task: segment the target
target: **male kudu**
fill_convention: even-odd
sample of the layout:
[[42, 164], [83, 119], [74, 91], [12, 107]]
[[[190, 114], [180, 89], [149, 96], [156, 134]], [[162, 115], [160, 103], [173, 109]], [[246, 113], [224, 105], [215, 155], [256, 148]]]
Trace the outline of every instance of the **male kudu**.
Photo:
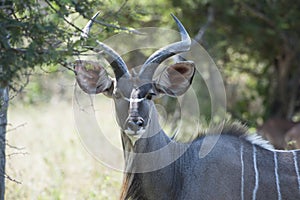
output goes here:
[[[246, 130], [233, 125], [228, 127], [222, 131], [221, 135], [214, 133], [208, 134], [204, 137], [219, 137], [217, 142], [209, 154], [203, 158], [199, 157], [200, 148], [203, 143], [204, 136], [199, 136], [188, 144], [183, 144], [175, 141], [168, 137], [160, 127], [156, 110], [153, 99], [160, 94], [179, 96], [186, 92], [191, 84], [195, 71], [195, 64], [191, 61], [181, 61], [166, 68], [158, 79], [153, 79], [153, 75], [160, 63], [172, 56], [190, 50], [191, 40], [187, 32], [179, 20], [173, 15], [181, 36], [181, 41], [169, 45], [157, 51], [148, 58], [142, 66], [138, 74], [131, 75], [123, 59], [111, 48], [105, 44], [98, 41], [98, 48], [102, 49], [114, 72], [115, 79], [110, 78], [105, 70], [98, 62], [78, 60], [75, 64], [76, 78], [81, 89], [90, 94], [104, 93], [114, 100], [117, 120], [120, 127], [126, 167], [122, 191], [121, 199], [151, 200], [182, 199], [190, 200], [197, 199], [209, 200], [232, 199], [300, 199], [300, 178], [299, 173], [300, 156], [299, 151], [278, 151], [271, 148], [260, 138], [248, 135]], [[95, 16], [84, 29], [84, 36], [88, 35]]]

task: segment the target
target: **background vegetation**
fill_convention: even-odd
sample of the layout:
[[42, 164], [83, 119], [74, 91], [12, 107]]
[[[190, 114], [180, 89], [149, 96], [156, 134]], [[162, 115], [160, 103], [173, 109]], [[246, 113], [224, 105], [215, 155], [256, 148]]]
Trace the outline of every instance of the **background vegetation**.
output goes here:
[[[211, 55], [222, 73], [227, 91], [227, 110], [232, 117], [255, 127], [261, 124], [268, 118], [275, 117], [298, 120], [300, 105], [300, 56], [299, 52], [300, 42], [300, 5], [300, 1], [268, 0], [261, 1], [241, 0], [228, 1], [190, 0], [183, 1], [169, 0], [155, 0], [151, 1], [129, 0], [104, 1], [90, 0], [83, 1], [69, 0], [19, 0], [15, 1], [0, 1], [0, 88], [10, 88], [10, 97], [19, 96], [11, 101], [8, 125], [8, 144], [25, 147], [25, 155], [9, 156], [15, 152], [23, 152], [23, 150], [7, 147], [9, 159], [7, 178], [22, 180], [22, 185], [8, 181], [7, 190], [7, 199], [34, 198], [64, 199], [68, 197], [95, 199], [116, 198], [118, 189], [110, 189], [111, 183], [116, 188], [120, 186], [121, 175], [95, 163], [81, 148], [68, 117], [57, 113], [70, 109], [70, 101], [73, 76], [72, 61], [86, 52], [84, 45], [94, 45], [95, 39], [104, 40], [110, 36], [123, 31], [134, 34], [133, 28], [146, 27], [169, 27], [174, 26], [169, 13], [174, 13], [183, 23], [192, 37], [197, 38], [206, 25], [205, 34], [199, 41]], [[98, 25], [93, 29], [91, 38], [85, 44], [80, 38], [80, 31], [90, 17], [98, 11], [102, 12], [97, 19]], [[0, 89], [1, 109], [5, 108], [2, 103], [4, 98]], [[92, 183], [88, 188], [83, 185], [87, 179]], [[43, 153], [45, 146], [52, 153]], [[40, 123], [46, 124], [46, 130], [42, 129]], [[2, 149], [7, 142], [2, 138]], [[199, 88], [198, 95], [204, 97]], [[13, 130], [23, 123], [27, 124]], [[26, 90], [22, 88], [28, 83]], [[44, 119], [43, 123], [38, 121]], [[63, 129], [67, 126], [68, 130]]]

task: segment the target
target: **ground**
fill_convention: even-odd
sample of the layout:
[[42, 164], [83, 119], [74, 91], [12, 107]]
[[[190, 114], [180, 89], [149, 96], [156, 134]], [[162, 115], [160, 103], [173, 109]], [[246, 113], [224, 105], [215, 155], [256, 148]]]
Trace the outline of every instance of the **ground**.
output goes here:
[[[21, 101], [13, 99], [10, 105], [8, 115], [8, 128], [7, 139], [9, 146], [7, 146], [7, 175], [21, 183], [8, 180], [6, 182], [6, 199], [94, 199], [118, 199], [122, 180], [122, 173], [103, 165], [93, 157], [83, 145], [77, 132], [75, 124], [71, 97], [65, 100], [58, 97], [45, 102], [40, 102], [37, 104], [23, 104]], [[101, 97], [99, 101], [102, 115], [106, 113], [111, 113], [112, 103], [107, 97]], [[110, 125], [116, 122], [107, 121], [107, 116], [96, 116], [102, 121], [104, 132], [109, 132], [106, 130], [116, 131], [116, 125]], [[120, 146], [118, 131], [111, 138], [115, 144]], [[122, 160], [116, 160], [116, 162], [122, 162]], [[72, 86], [68, 89], [72, 90]]]

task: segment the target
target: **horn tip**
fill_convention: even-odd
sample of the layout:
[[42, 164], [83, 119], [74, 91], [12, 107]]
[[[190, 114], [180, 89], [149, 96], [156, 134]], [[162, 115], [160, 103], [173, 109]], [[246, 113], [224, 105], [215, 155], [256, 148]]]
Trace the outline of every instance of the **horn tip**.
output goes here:
[[189, 47], [190, 44], [191, 46], [191, 41], [190, 37], [188, 33], [181, 22], [180, 21], [172, 12], [171, 15], [175, 21], [179, 29], [182, 39], [182, 40], [186, 40]]
[[100, 14], [100, 11], [95, 12], [97, 13], [92, 17], [92, 21], [93, 20]]
[[185, 33], [186, 31], [183, 25], [177, 17], [172, 13], [171, 14], [171, 15], [175, 21], [180, 31], [181, 31], [183, 30]]
[[171, 15], [173, 19], [177, 22], [179, 21], [177, 17], [172, 13], [169, 15]]
[[81, 34], [81, 38], [87, 38], [92, 25], [95, 19], [100, 13], [100, 11], [98, 11], [89, 21], [83, 29]]

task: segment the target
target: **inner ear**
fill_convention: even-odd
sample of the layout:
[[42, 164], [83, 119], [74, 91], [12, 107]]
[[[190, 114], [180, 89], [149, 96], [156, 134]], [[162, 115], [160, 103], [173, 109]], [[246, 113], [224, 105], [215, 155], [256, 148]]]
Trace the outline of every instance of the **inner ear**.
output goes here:
[[171, 96], [179, 96], [186, 92], [189, 87], [191, 84], [195, 71], [195, 66], [193, 62], [191, 61], [181, 61], [170, 66], [163, 70], [157, 80], [155, 80], [156, 85], [156, 89], [160, 92]]
[[185, 79], [191, 82], [195, 71], [194, 63], [190, 61], [183, 61], [172, 65], [167, 68], [167, 73], [169, 77], [169, 78], [173, 79], [174, 83], [176, 82], [176, 78], [183, 79]]
[[96, 62], [90, 61], [77, 60], [74, 67], [76, 74], [76, 79], [78, 84], [83, 91], [89, 94], [107, 93], [112, 91], [113, 84], [113, 80], [109, 77], [106, 71], [103, 66]]
[[[185, 65], [181, 63], [180, 64], [176, 64], [173, 68], [172, 66], [172, 70], [178, 72], [176, 73], [182, 74], [191, 73], [192, 70]], [[170, 72], [171, 70], [170, 71], [171, 68], [171, 67], [167, 69], [169, 70]]]

